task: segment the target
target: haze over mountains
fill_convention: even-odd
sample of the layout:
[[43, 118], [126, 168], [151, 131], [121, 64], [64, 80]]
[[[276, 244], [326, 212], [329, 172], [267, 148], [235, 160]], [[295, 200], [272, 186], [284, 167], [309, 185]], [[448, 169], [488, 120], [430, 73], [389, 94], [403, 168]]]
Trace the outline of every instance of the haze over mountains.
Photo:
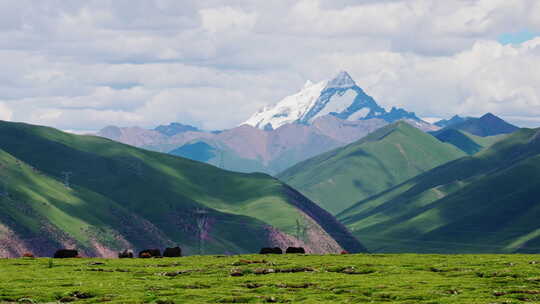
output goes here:
[[125, 248], [141, 249], [180, 245], [187, 254], [204, 253], [240, 253], [257, 252], [261, 247], [301, 245], [311, 252], [339, 252], [343, 250], [357, 252], [366, 250], [335, 218], [290, 187], [267, 175], [234, 173], [195, 161], [127, 146], [100, 137], [72, 135], [50, 128], [17, 123], [0, 122], [0, 160], [3, 189], [0, 198], [0, 256], [16, 257], [27, 251], [42, 256], [51, 255], [58, 247], [77, 248], [85, 255], [112, 257]]

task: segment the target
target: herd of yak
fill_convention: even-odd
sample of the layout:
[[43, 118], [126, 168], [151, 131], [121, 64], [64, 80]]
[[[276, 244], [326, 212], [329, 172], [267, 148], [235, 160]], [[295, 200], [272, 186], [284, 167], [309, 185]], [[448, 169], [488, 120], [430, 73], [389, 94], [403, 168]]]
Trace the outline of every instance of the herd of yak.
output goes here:
[[[138, 257], [141, 258], [166, 257], [182, 257], [182, 251], [180, 247], [173, 247], [171, 248], [166, 248], [163, 252], [163, 256], [159, 249], [146, 249], [139, 252]], [[80, 257], [78, 251], [74, 249], [59, 249], [54, 253], [54, 258], [73, 258]], [[279, 247], [272, 247], [274, 248], [265, 247], [260, 250], [259, 254], [283, 254], [283, 250]], [[305, 251], [303, 247], [288, 247], [284, 253], [290, 254], [289, 253], [305, 254]], [[134, 255], [132, 251], [125, 250], [118, 253], [118, 258], [134, 258]]]

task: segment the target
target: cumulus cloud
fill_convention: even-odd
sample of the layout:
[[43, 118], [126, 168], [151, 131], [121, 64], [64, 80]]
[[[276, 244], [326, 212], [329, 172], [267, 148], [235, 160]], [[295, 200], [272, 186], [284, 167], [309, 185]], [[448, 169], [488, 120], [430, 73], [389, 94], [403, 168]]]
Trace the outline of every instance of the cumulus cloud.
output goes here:
[[503, 45], [496, 40], [503, 34], [523, 30], [540, 33], [540, 2], [532, 0], [379, 0], [353, 1], [349, 0], [269, 1], [265, 2], [204, 0], [200, 1], [134, 0], [69, 2], [54, 0], [38, 1], [22, 0], [15, 3], [0, 2], [0, 118], [48, 125], [71, 130], [95, 130], [110, 124], [152, 127], [158, 124], [179, 121], [210, 129], [228, 128], [240, 123], [261, 106], [275, 101], [298, 90], [307, 79], [319, 80], [331, 77], [339, 70], [347, 70], [365, 90], [385, 106], [402, 106], [424, 117], [446, 117], [454, 114], [477, 115], [490, 111], [523, 125], [540, 125], [540, 72], [533, 67], [540, 65], [540, 38], [513, 45]]
[[4, 103], [0, 103], [0, 120], [10, 121], [13, 113]]
[[219, 7], [217, 8], [213, 8], [201, 9], [199, 12], [201, 16], [201, 23], [202, 28], [214, 33], [235, 30], [246, 31], [250, 31], [256, 23], [256, 13], [249, 13], [229, 7]]

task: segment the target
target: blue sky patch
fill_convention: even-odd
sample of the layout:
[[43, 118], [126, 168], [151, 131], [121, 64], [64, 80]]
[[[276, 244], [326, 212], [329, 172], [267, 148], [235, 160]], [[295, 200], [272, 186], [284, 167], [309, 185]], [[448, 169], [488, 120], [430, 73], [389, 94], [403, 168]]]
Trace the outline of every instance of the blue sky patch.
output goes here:
[[499, 36], [497, 40], [501, 43], [504, 44], [518, 44], [532, 39], [536, 37], [540, 36], [540, 32], [533, 32], [529, 30], [521, 30], [521, 31], [510, 33], [506, 33]]

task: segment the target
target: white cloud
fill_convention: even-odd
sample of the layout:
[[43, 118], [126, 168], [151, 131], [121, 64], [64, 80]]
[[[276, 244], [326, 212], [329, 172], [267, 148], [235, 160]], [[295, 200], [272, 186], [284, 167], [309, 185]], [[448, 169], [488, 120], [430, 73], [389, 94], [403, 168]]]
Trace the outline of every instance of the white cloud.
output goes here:
[[241, 10], [225, 6], [223, 7], [202, 9], [199, 11], [202, 21], [202, 28], [211, 32], [215, 33], [233, 30], [248, 31], [254, 27], [257, 17], [255, 13], [248, 13]]
[[10, 108], [7, 107], [4, 103], [0, 102], [0, 120], [9, 121], [10, 121], [13, 114], [13, 113]]
[[[416, 54], [389, 52], [377, 52], [358, 54], [339, 53], [321, 57], [316, 59], [321, 70], [328, 70], [332, 67], [348, 68], [359, 85], [363, 87], [383, 105], [389, 107], [394, 105], [404, 107], [426, 117], [448, 117], [454, 114], [467, 115], [481, 115], [489, 111], [502, 116], [523, 117], [523, 118], [540, 116], [540, 88], [537, 84], [540, 80], [540, 70], [533, 68], [540, 64], [540, 38], [516, 46], [508, 45], [504, 46], [495, 41], [479, 41], [470, 48], [452, 56], [427, 57]], [[307, 63], [304, 69], [309, 69], [313, 63]]]
[[540, 114], [540, 70], [533, 68], [540, 65], [540, 38], [517, 45], [502, 45], [495, 41], [501, 34], [525, 29], [540, 33], [540, 4], [533, 0], [387, 0], [375, 1], [329, 0], [291, 1], [205, 0], [197, 1], [135, 0], [68, 2], [55, 0], [36, 1], [22, 0], [16, 3], [0, 3], [0, 118], [44, 124], [72, 130], [94, 130], [110, 124], [152, 126], [173, 121], [196, 124], [206, 128], [227, 128], [241, 122], [262, 105], [276, 101], [300, 88], [306, 79], [321, 80], [343, 69], [349, 71], [361, 86], [384, 106], [403, 106], [425, 117], [446, 117], [454, 114], [480, 115], [488, 111], [531, 126]]

